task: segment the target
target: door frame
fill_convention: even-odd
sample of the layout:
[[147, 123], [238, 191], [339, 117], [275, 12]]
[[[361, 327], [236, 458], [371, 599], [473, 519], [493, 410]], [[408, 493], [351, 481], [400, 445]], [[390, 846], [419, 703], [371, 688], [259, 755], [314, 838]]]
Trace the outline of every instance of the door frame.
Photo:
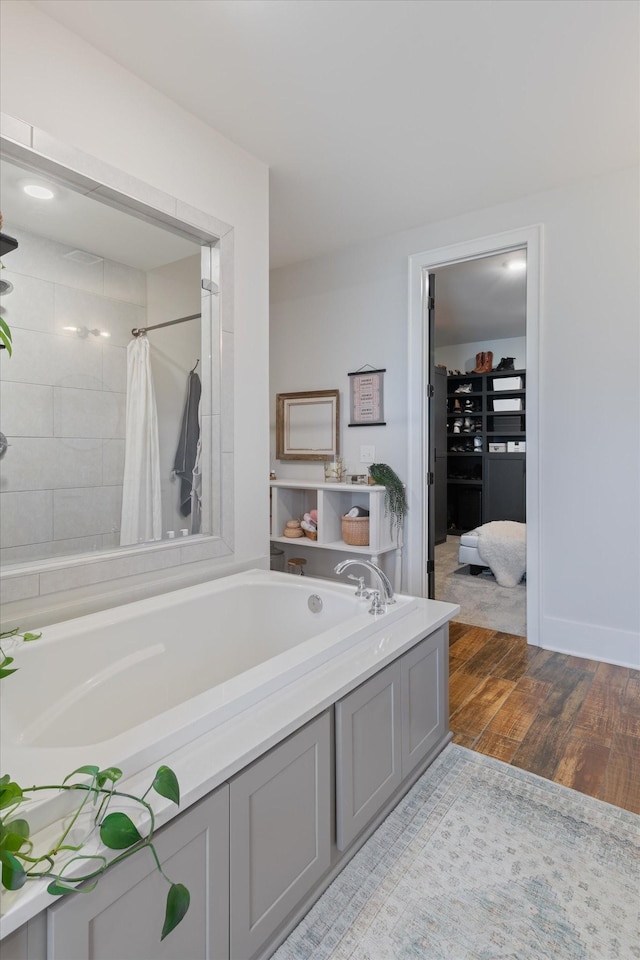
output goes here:
[[409, 256], [408, 375], [408, 494], [411, 522], [405, 524], [406, 568], [406, 591], [417, 596], [427, 596], [428, 510], [428, 493], [426, 481], [428, 466], [429, 436], [428, 400], [425, 388], [428, 382], [429, 335], [425, 309], [426, 279], [429, 272], [450, 264], [525, 248], [527, 257], [526, 307], [527, 375], [527, 462], [526, 485], [527, 537], [527, 641], [533, 645], [542, 645], [540, 634], [541, 570], [539, 399], [539, 364], [542, 291], [542, 259], [543, 229], [541, 223], [425, 251]]

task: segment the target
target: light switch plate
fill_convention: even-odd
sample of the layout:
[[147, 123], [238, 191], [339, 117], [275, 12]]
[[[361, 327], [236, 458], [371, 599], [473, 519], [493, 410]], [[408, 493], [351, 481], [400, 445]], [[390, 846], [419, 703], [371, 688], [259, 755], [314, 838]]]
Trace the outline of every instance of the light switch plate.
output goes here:
[[360, 445], [360, 463], [375, 463], [375, 445]]

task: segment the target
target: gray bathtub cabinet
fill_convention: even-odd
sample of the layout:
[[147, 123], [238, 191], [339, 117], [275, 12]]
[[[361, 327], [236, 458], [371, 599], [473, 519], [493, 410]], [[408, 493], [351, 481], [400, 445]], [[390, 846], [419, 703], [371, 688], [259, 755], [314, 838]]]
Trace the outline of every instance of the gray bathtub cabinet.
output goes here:
[[336, 703], [336, 842], [339, 850], [346, 849], [417, 766], [446, 734], [448, 725], [448, 691], [443, 659], [447, 655], [446, 628], [440, 629]]
[[400, 661], [395, 661], [336, 704], [336, 843], [339, 850], [345, 850], [399, 786], [401, 781], [401, 760]]
[[168, 886], [158, 872], [151, 853], [147, 851], [123, 862], [102, 877], [96, 889], [87, 894], [79, 894], [57, 901], [48, 911], [49, 960], [185, 960], [189, 958], [226, 958], [229, 954], [228, 938], [229, 788], [226, 783], [158, 832], [156, 848], [165, 873], [175, 882], [182, 882], [190, 889], [191, 901], [187, 916], [164, 941], [160, 942]]
[[0, 942], [0, 960], [266, 960], [436, 755], [448, 743], [448, 629], [446, 625], [419, 642], [158, 831], [157, 849], [167, 875], [189, 887], [192, 899], [188, 916], [163, 942], [159, 941], [167, 889], [148, 850], [108, 871], [94, 891], [60, 900]]
[[325, 712], [295, 735], [271, 751], [231, 781], [230, 847], [231, 851], [230, 889], [231, 893], [230, 932], [231, 958], [247, 958], [254, 956], [296, 906], [313, 888], [330, 866], [331, 850], [331, 758], [329, 713]]

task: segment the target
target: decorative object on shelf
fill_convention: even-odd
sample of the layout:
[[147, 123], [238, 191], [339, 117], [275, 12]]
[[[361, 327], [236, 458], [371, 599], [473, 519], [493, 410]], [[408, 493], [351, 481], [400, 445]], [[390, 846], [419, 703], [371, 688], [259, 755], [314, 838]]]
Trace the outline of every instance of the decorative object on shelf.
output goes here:
[[501, 377], [493, 378], [491, 388], [495, 392], [505, 392], [519, 390], [523, 390], [523, 380], [521, 376], [516, 376], [512, 377]]
[[348, 483], [364, 485], [368, 483], [368, 478], [366, 474], [353, 474], [348, 477]]
[[495, 370], [498, 371], [505, 371], [514, 369], [514, 365], [515, 357], [508, 357], [502, 358]]
[[332, 460], [325, 460], [324, 465], [324, 478], [326, 482], [342, 482], [346, 474], [346, 467], [342, 458], [340, 457], [336, 457]]
[[385, 503], [385, 511], [390, 517], [391, 532], [395, 531], [397, 540], [399, 538], [405, 516], [408, 510], [408, 506], [406, 498], [404, 485], [395, 472], [387, 464], [382, 463], [378, 464], [371, 464], [369, 468], [369, 474], [376, 484], [382, 485], [386, 488]]
[[307, 562], [305, 558], [291, 557], [287, 562], [288, 572], [295, 575], [304, 575], [304, 566]]
[[341, 522], [342, 536], [345, 543], [352, 546], [365, 546], [369, 545], [369, 516], [354, 516], [344, 515]]
[[306, 537], [315, 541], [317, 540], [317, 510], [315, 509], [305, 513], [300, 525], [303, 530]]
[[339, 432], [340, 416], [339, 390], [326, 390], [276, 394], [276, 459], [281, 460], [326, 460], [338, 457], [340, 452]]
[[304, 531], [301, 527], [300, 521], [292, 520], [286, 523], [283, 535], [288, 538], [293, 539], [299, 538], [304, 536]]
[[385, 368], [375, 369], [370, 364], [366, 364], [357, 371], [347, 373], [350, 379], [350, 420], [348, 427], [375, 425], [386, 425], [384, 418], [384, 378]]
[[485, 352], [476, 353], [476, 364], [475, 368], [467, 373], [487, 373], [492, 371], [493, 358], [493, 354], [490, 350]]

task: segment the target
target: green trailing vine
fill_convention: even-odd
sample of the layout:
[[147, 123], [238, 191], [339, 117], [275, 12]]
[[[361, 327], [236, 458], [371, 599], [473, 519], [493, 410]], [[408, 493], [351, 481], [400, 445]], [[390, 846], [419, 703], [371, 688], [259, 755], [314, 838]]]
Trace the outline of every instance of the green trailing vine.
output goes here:
[[8, 355], [11, 356], [12, 352], [12, 336], [10, 328], [4, 319], [0, 316], [0, 346], [4, 348], [8, 351]]
[[1, 643], [1, 641], [18, 639], [28, 643], [41, 637], [41, 633], [21, 633], [17, 628], [13, 630], [0, 633], [0, 680], [16, 672], [17, 668], [12, 668], [11, 665], [14, 661], [13, 657], [7, 655], [3, 649]]
[[[171, 881], [164, 872], [153, 843], [155, 815], [147, 796], [152, 791], [178, 805], [180, 801], [179, 785], [175, 774], [167, 765], [160, 766], [147, 790], [140, 797], [118, 789], [116, 785], [123, 773], [118, 767], [111, 767], [101, 770], [92, 764], [75, 769], [59, 783], [22, 787], [7, 774], [0, 778], [0, 858], [2, 887], [13, 891], [21, 889], [28, 881], [49, 881], [47, 891], [56, 897], [78, 892], [91, 892], [108, 868], [144, 849], [149, 850], [161, 875], [169, 884], [161, 941], [182, 921], [189, 907], [191, 893], [183, 884]], [[21, 815], [24, 806], [42, 791], [76, 795], [79, 801], [74, 812], [61, 825], [59, 834], [48, 850], [35, 849], [28, 820]], [[146, 826], [137, 825], [127, 812], [109, 809], [115, 801], [123, 801], [129, 810], [134, 804]], [[15, 672], [9, 665], [14, 661], [0, 649], [0, 680]], [[36, 640], [41, 634], [22, 634], [15, 630], [0, 634], [0, 639]], [[115, 854], [82, 852], [92, 839], [100, 841], [103, 847]], [[79, 842], [74, 835], [88, 814], [90, 826]]]
[[398, 539], [403, 525], [403, 521], [408, 509], [404, 485], [396, 473], [386, 463], [370, 464], [369, 473], [376, 484], [382, 485], [386, 487], [385, 500], [385, 514], [389, 515], [391, 534], [395, 533]]

